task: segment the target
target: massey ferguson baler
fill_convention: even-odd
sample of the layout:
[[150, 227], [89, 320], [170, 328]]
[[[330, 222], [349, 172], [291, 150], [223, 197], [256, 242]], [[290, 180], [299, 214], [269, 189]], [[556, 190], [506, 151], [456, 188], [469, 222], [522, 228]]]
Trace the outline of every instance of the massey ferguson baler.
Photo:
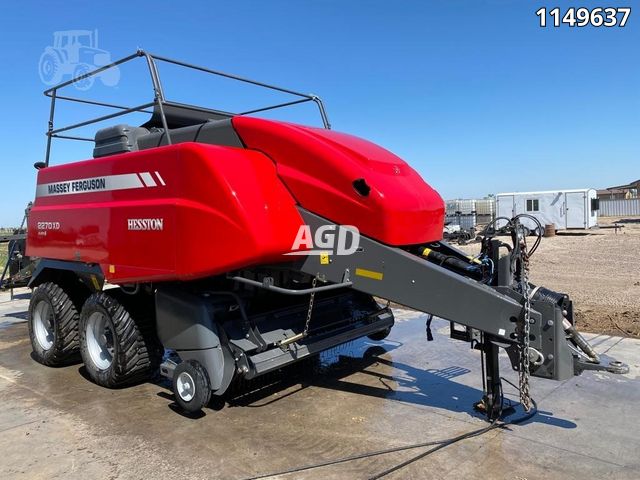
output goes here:
[[[331, 130], [320, 98], [140, 52], [85, 76], [89, 76], [140, 57], [147, 61], [155, 98], [147, 104], [127, 107], [63, 96], [60, 91], [85, 75], [46, 91], [51, 104], [46, 161], [39, 164], [36, 195], [28, 220], [27, 256], [40, 258], [30, 284], [34, 289], [29, 309], [29, 329], [35, 359], [48, 366], [62, 365], [81, 357], [92, 380], [105, 387], [117, 387], [143, 381], [159, 372], [172, 379], [176, 401], [188, 412], [205, 407], [212, 395], [223, 395], [236, 378], [254, 378], [360, 336], [383, 341], [395, 322], [388, 304], [381, 306], [374, 296], [450, 320], [452, 337], [468, 341], [484, 355], [485, 394], [479, 405], [493, 418], [500, 414], [499, 348], [505, 348], [519, 377], [524, 408], [529, 408], [528, 374], [561, 381], [590, 368], [622, 373], [627, 367], [617, 362], [604, 364], [575, 329], [572, 304], [567, 295], [536, 286], [528, 280], [528, 259], [540, 240], [529, 249], [518, 217], [504, 220], [512, 236], [509, 245], [493, 235], [484, 237], [481, 255], [472, 258], [442, 241], [444, 207], [441, 197], [407, 164], [392, 153], [365, 140]], [[246, 112], [233, 113], [171, 102], [164, 97], [156, 62], [167, 62], [293, 95], [297, 100]], [[312, 101], [319, 109], [325, 128], [315, 128], [252, 117], [255, 113]], [[54, 128], [54, 109], [61, 100], [87, 103], [117, 110], [107, 115], [61, 128]], [[48, 164], [54, 137], [94, 141], [93, 159], [52, 166]], [[68, 131], [135, 112], [149, 112], [149, 120], [141, 126], [119, 124], [99, 129], [92, 139], [69, 136]]]

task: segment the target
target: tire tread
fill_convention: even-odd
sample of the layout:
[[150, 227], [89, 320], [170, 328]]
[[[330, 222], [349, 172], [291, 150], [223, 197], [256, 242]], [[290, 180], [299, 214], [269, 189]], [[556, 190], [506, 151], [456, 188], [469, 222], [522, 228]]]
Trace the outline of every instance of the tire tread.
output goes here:
[[105, 310], [110, 317], [114, 328], [115, 338], [117, 343], [116, 354], [110, 367], [103, 371], [96, 370], [92, 365], [86, 347], [86, 343], [84, 339], [84, 331], [81, 331], [81, 349], [83, 358], [88, 371], [93, 380], [100, 385], [110, 388], [118, 388], [144, 382], [150, 379], [157, 372], [162, 355], [162, 350], [156, 336], [153, 317], [145, 314], [144, 309], [130, 301], [127, 309], [123, 304], [125, 298], [118, 298], [117, 293], [99, 292], [90, 296], [85, 303], [81, 320], [81, 329], [84, 329], [89, 314], [86, 312], [91, 312], [100, 307]]
[[54, 344], [50, 353], [40, 354], [34, 349], [36, 360], [43, 364], [50, 366], [63, 366], [77, 361], [79, 357], [79, 345], [78, 330], [79, 312], [77, 298], [68, 286], [65, 288], [53, 282], [47, 282], [38, 286], [33, 293], [29, 311], [29, 330], [33, 345], [35, 341], [32, 323], [32, 309], [40, 295], [45, 295], [49, 300], [52, 306], [55, 319], [54, 324]]

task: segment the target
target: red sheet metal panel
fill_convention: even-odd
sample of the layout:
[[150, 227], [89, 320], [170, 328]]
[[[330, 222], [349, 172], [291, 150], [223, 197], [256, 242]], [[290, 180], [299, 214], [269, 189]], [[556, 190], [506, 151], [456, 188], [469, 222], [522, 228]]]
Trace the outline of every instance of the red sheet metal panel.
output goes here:
[[[404, 161], [392, 153], [372, 143], [354, 136], [332, 131], [248, 117], [233, 117], [233, 126], [247, 147], [265, 153], [276, 163], [278, 173], [292, 194], [303, 207], [338, 224], [355, 225], [363, 234], [390, 245], [409, 245], [441, 240], [444, 218], [444, 203], [441, 197]], [[366, 196], [356, 190], [353, 182], [362, 179], [371, 190]]]
[[291, 260], [282, 254], [289, 250], [302, 222], [294, 200], [278, 177], [273, 161], [257, 151], [192, 143], [174, 145], [45, 168], [39, 171], [36, 199], [29, 218], [27, 252], [32, 256], [100, 264], [108, 280], [115, 283], [199, 278], [222, 273], [239, 267]]

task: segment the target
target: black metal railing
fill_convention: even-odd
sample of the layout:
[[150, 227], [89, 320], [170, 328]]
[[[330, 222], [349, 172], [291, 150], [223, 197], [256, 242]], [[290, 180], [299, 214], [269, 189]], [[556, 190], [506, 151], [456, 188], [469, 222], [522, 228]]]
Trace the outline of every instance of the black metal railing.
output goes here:
[[[51, 98], [50, 112], [47, 133], [47, 142], [44, 166], [48, 166], [50, 160], [52, 140], [55, 138], [94, 142], [93, 138], [60, 134], [83, 127], [136, 112], [154, 114], [156, 109], [159, 114], [162, 126], [166, 134], [167, 143], [171, 144], [170, 132], [164, 107], [170, 106], [190, 109], [205, 114], [211, 114], [229, 117], [240, 115], [248, 115], [283, 108], [308, 102], [315, 103], [319, 111], [324, 128], [331, 129], [323, 102], [318, 96], [311, 94], [306, 94], [231, 74], [175, 60], [165, 57], [152, 54], [141, 50], [133, 54], [57, 85], [45, 91], [45, 95]], [[194, 105], [173, 102], [166, 99], [162, 86], [157, 66], [158, 61], [167, 63], [253, 85], [291, 95], [299, 98], [295, 100], [241, 112], [230, 112], [215, 110]], [[87, 99], [77, 98], [59, 94], [59, 90], [90, 77], [98, 75], [107, 70], [141, 57], [145, 58], [149, 71], [154, 94], [153, 101], [131, 107]], [[56, 106], [58, 101], [66, 101], [98, 106], [114, 109], [118, 111], [62, 127], [54, 128], [54, 121]], [[153, 106], [153, 110], [148, 109]]]

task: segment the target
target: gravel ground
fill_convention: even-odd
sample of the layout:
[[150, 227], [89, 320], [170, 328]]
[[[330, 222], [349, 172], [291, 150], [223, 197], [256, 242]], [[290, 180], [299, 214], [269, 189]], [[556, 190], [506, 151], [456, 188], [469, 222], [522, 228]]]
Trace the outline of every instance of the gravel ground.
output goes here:
[[[640, 217], [626, 218], [601, 218], [599, 224], [604, 227], [617, 222], [624, 226], [617, 234], [613, 228], [601, 228], [582, 235], [579, 231], [568, 232], [549, 238], [544, 238], [539, 248], [531, 259], [531, 279], [533, 283], [555, 290], [568, 293], [574, 302], [578, 327], [583, 331], [635, 337], [640, 339]], [[477, 253], [480, 248], [479, 243], [460, 247], [470, 253]]]

